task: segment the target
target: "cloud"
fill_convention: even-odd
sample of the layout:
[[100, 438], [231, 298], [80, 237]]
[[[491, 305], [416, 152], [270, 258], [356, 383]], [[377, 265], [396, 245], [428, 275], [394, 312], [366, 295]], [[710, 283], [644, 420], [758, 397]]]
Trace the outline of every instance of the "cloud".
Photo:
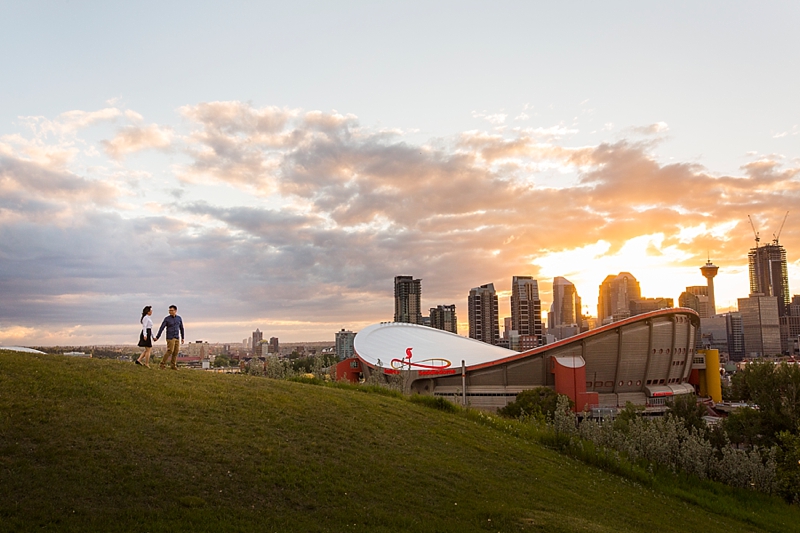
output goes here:
[[478, 113], [480, 112], [473, 111], [472, 114], [473, 118], [481, 118], [485, 120], [491, 124], [498, 126], [505, 123], [505, 121], [508, 115], [504, 113], [496, 113], [488, 114], [485, 112]]
[[786, 131], [777, 133], [772, 136], [774, 138], [781, 138], [789, 136], [793, 136], [798, 135], [799, 132], [800, 134], [800, 130], [798, 130], [798, 125], [794, 125], [791, 130]]
[[13, 211], [20, 215], [35, 215], [43, 211], [56, 211], [80, 206], [97, 205], [108, 206], [112, 204], [119, 194], [118, 189], [113, 185], [75, 175], [67, 171], [54, 171], [40, 164], [11, 157], [0, 156], [0, 214], [5, 210]]
[[147, 126], [127, 126], [118, 131], [117, 135], [109, 141], [104, 140], [100, 142], [104, 148], [106, 153], [111, 157], [118, 160], [128, 154], [147, 149], [164, 149], [171, 146], [173, 139], [173, 131], [169, 128], [161, 128], [156, 124], [151, 124]]
[[55, 119], [51, 120], [41, 116], [20, 117], [21, 123], [25, 124], [38, 135], [51, 135], [62, 136], [75, 134], [78, 131], [99, 122], [105, 122], [112, 121], [123, 115], [122, 111], [115, 107], [111, 107], [94, 111], [72, 110], [61, 114]]
[[640, 127], [635, 127], [631, 129], [635, 132], [644, 135], [654, 135], [659, 134], [665, 132], [669, 130], [669, 125], [665, 122], [658, 122], [646, 126]]
[[[691, 162], [663, 163], [652, 152], [652, 138], [643, 141], [628, 129], [629, 139], [575, 146], [566, 140], [575, 130], [562, 124], [503, 131], [468, 131], [418, 145], [389, 129], [370, 129], [350, 114], [268, 107], [233, 101], [182, 106], [178, 125], [145, 125], [136, 111], [123, 111], [116, 119], [128, 121], [111, 140], [97, 144], [75, 135], [74, 143], [105, 148], [94, 157], [112, 159], [90, 168], [78, 157], [64, 159], [64, 168], [20, 153], [33, 140], [41, 151], [62, 147], [60, 139], [18, 136], [0, 138], [0, 290], [4, 296], [0, 328], [30, 328], [49, 323], [56, 332], [78, 325], [99, 324], [111, 331], [136, 320], [141, 306], [178, 303], [185, 318], [198, 324], [191, 335], [229, 341], [245, 337], [254, 324], [301, 339], [304, 331], [324, 332], [332, 322], [347, 327], [392, 318], [392, 277], [407, 273], [423, 278], [423, 306], [455, 303], [464, 321], [468, 288], [492, 281], [505, 292], [513, 275], [537, 275], [544, 295], [553, 275], [572, 277], [590, 310], [598, 278], [627, 269], [642, 280], [646, 296], [678, 296], [658, 293], [673, 285], [648, 284], [648, 272], [677, 273], [673, 286], [703, 283], [697, 270], [709, 253], [722, 270], [740, 276], [752, 238], [746, 218], [750, 213], [767, 233], [800, 198], [800, 169], [775, 154], [751, 159], [734, 175], [723, 175]], [[124, 155], [148, 148], [169, 148], [178, 156], [169, 169], [139, 167], [147, 163]], [[101, 169], [107, 165], [126, 175], [167, 175], [159, 185], [172, 194], [149, 198], [135, 179], [127, 182]], [[789, 219], [780, 240], [791, 250], [800, 250], [800, 235]], [[95, 118], [75, 113], [75, 124], [114, 119], [113, 112]], [[663, 132], [665, 126], [649, 125], [640, 132]]]

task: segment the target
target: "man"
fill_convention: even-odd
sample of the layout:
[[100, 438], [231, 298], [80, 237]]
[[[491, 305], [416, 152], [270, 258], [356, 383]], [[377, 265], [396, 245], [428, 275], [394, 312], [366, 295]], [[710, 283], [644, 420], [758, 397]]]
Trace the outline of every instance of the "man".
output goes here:
[[159, 368], [163, 370], [169, 357], [171, 356], [171, 364], [170, 369], [177, 370], [176, 362], [179, 350], [179, 336], [180, 338], [180, 344], [184, 344], [184, 329], [181, 317], [177, 315], [177, 306], [169, 305], [169, 315], [163, 319], [162, 323], [154, 339], [157, 342], [166, 327], [167, 349], [160, 363]]

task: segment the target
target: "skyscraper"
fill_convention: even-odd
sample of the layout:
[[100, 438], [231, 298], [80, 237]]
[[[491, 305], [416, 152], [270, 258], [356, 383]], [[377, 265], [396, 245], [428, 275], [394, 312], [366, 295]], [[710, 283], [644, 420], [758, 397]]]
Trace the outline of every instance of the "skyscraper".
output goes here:
[[633, 275], [627, 272], [623, 272], [616, 276], [612, 275], [607, 276], [599, 288], [598, 307], [598, 315], [597, 319], [600, 324], [605, 324], [620, 320], [631, 316], [630, 305], [630, 300], [637, 300], [641, 298], [641, 293], [639, 283]]
[[641, 314], [667, 308], [672, 308], [674, 305], [673, 298], [667, 298], [659, 297], [657, 298], [640, 298], [632, 300], [629, 303], [630, 316]]
[[577, 293], [575, 286], [564, 277], [555, 277], [553, 280], [553, 299], [548, 316], [548, 327], [581, 325], [582, 321], [581, 304], [581, 300]]
[[421, 303], [421, 279], [413, 279], [413, 276], [395, 276], [394, 281], [395, 311], [394, 316], [394, 321], [417, 324], [422, 324]]
[[512, 281], [511, 307], [512, 329], [518, 332], [519, 336], [536, 335], [538, 340], [542, 340], [541, 300], [539, 299], [538, 282], [530, 276], [513, 276]]
[[730, 312], [725, 314], [727, 331], [728, 345], [728, 352], [731, 359], [736, 361], [740, 361], [744, 358], [745, 354], [744, 336], [742, 324], [742, 317], [740, 312]]
[[271, 337], [269, 341], [268, 352], [270, 353], [279, 354], [280, 352], [280, 348], [279, 339], [276, 337]]
[[435, 308], [430, 308], [430, 326], [434, 328], [455, 333], [457, 333], [457, 326], [456, 307], [453, 303], [452, 305], [440, 305]]
[[679, 307], [690, 308], [696, 311], [701, 318], [707, 318], [714, 315], [716, 311], [712, 311], [712, 306], [708, 295], [710, 290], [708, 286], [692, 286], [686, 287], [686, 291], [681, 294], [679, 298]]
[[790, 300], [787, 266], [786, 251], [776, 240], [771, 243], [751, 249], [748, 255], [749, 265], [750, 293], [778, 297], [778, 316], [787, 316]]
[[749, 298], [738, 298], [739, 312], [741, 316], [744, 340], [745, 356], [750, 357], [758, 357], [779, 355], [781, 351], [781, 341], [778, 308], [778, 298], [773, 296], [751, 295]]
[[782, 350], [784, 354], [794, 355], [794, 345], [800, 338], [800, 295], [794, 295], [788, 308], [788, 314], [780, 317], [780, 326]]
[[470, 290], [468, 301], [469, 329], [469, 337], [491, 344], [497, 344], [499, 339], [499, 326], [498, 301], [495, 289], [492, 282]]
[[252, 344], [253, 356], [258, 357], [262, 356], [262, 347], [263, 333], [257, 328], [252, 334]]

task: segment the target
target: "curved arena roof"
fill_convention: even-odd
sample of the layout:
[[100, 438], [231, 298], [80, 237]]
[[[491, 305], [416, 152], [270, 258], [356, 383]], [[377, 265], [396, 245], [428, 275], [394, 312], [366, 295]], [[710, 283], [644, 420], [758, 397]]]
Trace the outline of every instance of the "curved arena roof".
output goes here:
[[369, 326], [358, 333], [354, 340], [354, 348], [359, 357], [371, 367], [391, 368], [397, 370], [428, 370], [460, 367], [463, 360], [468, 367], [506, 358], [520, 353], [445, 331], [419, 325], [404, 323], [381, 323]]

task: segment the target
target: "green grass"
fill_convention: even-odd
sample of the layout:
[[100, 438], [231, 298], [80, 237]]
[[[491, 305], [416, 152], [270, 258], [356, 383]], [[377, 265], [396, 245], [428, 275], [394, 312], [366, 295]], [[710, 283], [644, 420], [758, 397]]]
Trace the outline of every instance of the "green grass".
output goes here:
[[115, 361], [0, 352], [0, 531], [398, 531], [443, 532], [485, 531], [702, 532], [800, 531], [800, 511], [774, 498], [681, 478], [665, 478], [664, 484], [636, 482], [604, 471], [540, 446], [512, 423], [484, 421], [473, 412], [452, 411], [432, 400], [410, 401], [393, 395], [244, 376], [150, 370]]

